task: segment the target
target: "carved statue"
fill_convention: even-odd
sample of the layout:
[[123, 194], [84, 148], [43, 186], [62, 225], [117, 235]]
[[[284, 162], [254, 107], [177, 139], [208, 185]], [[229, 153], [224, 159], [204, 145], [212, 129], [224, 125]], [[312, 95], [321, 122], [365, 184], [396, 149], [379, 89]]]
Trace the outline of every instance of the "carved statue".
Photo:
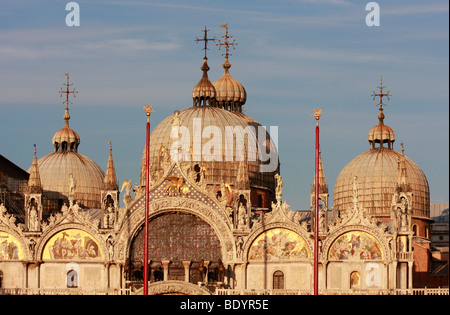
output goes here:
[[36, 205], [33, 203], [31, 206], [31, 208], [29, 214], [29, 218], [28, 225], [29, 231], [37, 231], [39, 228], [39, 223], [38, 212], [36, 208]]
[[69, 176], [69, 196], [73, 196], [75, 192], [76, 184], [75, 179], [72, 173], [70, 173]]
[[180, 120], [179, 115], [180, 111], [176, 110], [175, 112], [174, 110], [174, 117], [172, 119], [172, 127], [176, 127], [181, 125], [181, 118]]
[[238, 236], [236, 239], [236, 253], [237, 257], [240, 257], [242, 253], [243, 249], [244, 240], [243, 240], [242, 236]]
[[131, 184], [132, 180], [131, 179], [129, 180], [124, 180], [124, 181], [121, 188], [121, 193], [125, 187], [126, 191], [126, 192], [124, 196], [130, 196], [131, 188], [132, 188]]
[[409, 229], [409, 218], [408, 203], [406, 199], [405, 198], [401, 198], [401, 205], [398, 209], [397, 217], [398, 227], [399, 231], [408, 231]]
[[281, 202], [282, 198], [283, 180], [279, 173], [275, 174], [276, 186], [276, 198], [277, 202]]
[[247, 210], [245, 206], [244, 206], [242, 202], [239, 203], [238, 212], [238, 225], [237, 223], [238, 228], [245, 228], [246, 224]]

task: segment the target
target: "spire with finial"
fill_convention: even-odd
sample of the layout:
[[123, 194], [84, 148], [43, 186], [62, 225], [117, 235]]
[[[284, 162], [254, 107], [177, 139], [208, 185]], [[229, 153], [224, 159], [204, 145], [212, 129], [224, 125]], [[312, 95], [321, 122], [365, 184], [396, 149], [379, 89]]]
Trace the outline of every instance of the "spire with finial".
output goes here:
[[36, 153], [36, 144], [34, 144], [34, 155], [32, 163], [30, 170], [30, 174], [28, 182], [28, 187], [29, 193], [41, 193], [42, 191], [40, 176], [37, 158]]
[[69, 112], [69, 104], [73, 104], [69, 99], [71, 94], [74, 98], [78, 92], [74, 88], [71, 90], [72, 83], [70, 83], [69, 78], [69, 73], [64, 74], [67, 78], [67, 82], [63, 84], [59, 93], [61, 98], [65, 93], [65, 99], [62, 103], [66, 105], [64, 117], [65, 122], [64, 126], [61, 130], [57, 131], [53, 137], [52, 142], [54, 145], [54, 152], [73, 152], [77, 153], [78, 147], [80, 143], [80, 139], [78, 134], [73, 130], [69, 126], [69, 121], [70, 117]]
[[207, 45], [208, 41], [215, 41], [215, 38], [208, 38], [207, 34], [208, 32], [206, 26], [204, 30], [204, 35], [203, 39], [196, 39], [197, 44], [200, 41], [204, 41], [205, 45], [204, 49], [205, 51], [204, 61], [201, 69], [203, 73], [202, 77], [198, 83], [194, 86], [192, 94], [193, 98], [193, 106], [204, 106], [208, 105], [211, 106], [215, 106], [216, 95], [216, 91], [213, 85], [210, 81], [207, 73], [210, 69], [207, 63], [207, 49], [208, 51]]
[[218, 40], [217, 46], [220, 51], [222, 47], [225, 47], [225, 52], [221, 55], [226, 57], [223, 66], [224, 70], [224, 75], [218, 80], [214, 82], [217, 94], [216, 98], [217, 106], [230, 111], [239, 112], [243, 111], [242, 107], [246, 101], [246, 91], [243, 85], [239, 82], [232, 78], [229, 72], [231, 65], [229, 61], [229, 56], [231, 56], [230, 47], [234, 48], [238, 45], [234, 39], [231, 41], [232, 36], [228, 34], [228, 24], [222, 24], [221, 27], [225, 29], [225, 35], [221, 36], [223, 40]]
[[387, 147], [391, 149], [393, 148], [393, 143], [395, 140], [395, 135], [393, 130], [388, 126], [384, 124], [384, 120], [385, 116], [383, 112], [383, 106], [387, 106], [383, 101], [383, 97], [386, 97], [388, 101], [391, 95], [389, 89], [386, 93], [382, 90], [386, 89], [386, 86], [383, 86], [383, 77], [381, 77], [380, 84], [377, 88], [379, 90], [378, 94], [374, 89], [372, 95], [374, 101], [378, 97], [380, 102], [375, 105], [379, 106], [379, 112], [378, 116], [379, 124], [375, 126], [370, 130], [368, 140], [370, 144], [372, 149], [374, 149], [376, 143], [379, 143], [382, 148], [384, 143], [387, 143]]
[[397, 189], [402, 190], [400, 191], [406, 192], [411, 190], [411, 188], [409, 184], [407, 168], [406, 162], [406, 158], [404, 154], [404, 144], [405, 143], [401, 142], [402, 151], [402, 155], [400, 157], [398, 162], [397, 179]]
[[77, 92], [79, 91], [76, 91], [75, 86], [71, 91], [70, 88], [73, 84], [74, 83], [70, 83], [69, 78], [69, 73], [64, 73], [67, 78], [67, 82], [63, 84], [59, 92], [60, 93], [60, 97], [63, 97], [64, 93], [66, 95], [66, 99], [61, 103], [66, 104], [66, 105], [64, 117], [63, 117], [65, 121], [65, 126], [69, 128], [69, 121], [70, 117], [69, 112], [69, 103], [73, 104], [69, 99], [70, 94], [72, 94], [75, 99]]
[[[328, 207], [328, 198], [329, 194], [328, 191], [328, 187], [326, 183], [326, 177], [325, 179], [324, 169], [321, 156], [321, 151], [319, 146], [319, 158], [318, 156], [319, 164], [319, 168], [318, 166], [319, 172], [319, 191], [318, 196], [319, 194], [319, 199], [323, 202], [325, 209], [326, 211]], [[313, 185], [312, 183], [311, 190], [311, 209], [315, 208], [314, 207], [315, 197], [315, 177], [314, 175]]]
[[110, 151], [108, 159], [107, 166], [104, 179], [104, 189], [107, 190], [118, 190], [118, 186], [117, 181], [114, 165], [112, 153], [112, 143], [113, 142], [109, 141], [107, 142], [110, 146], [109, 151], [110, 149]]

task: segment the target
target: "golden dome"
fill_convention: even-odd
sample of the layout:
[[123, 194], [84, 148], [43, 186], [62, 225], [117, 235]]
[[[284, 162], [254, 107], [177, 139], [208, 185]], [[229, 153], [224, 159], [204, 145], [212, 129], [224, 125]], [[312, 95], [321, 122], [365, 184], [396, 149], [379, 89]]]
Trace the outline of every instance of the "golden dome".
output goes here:
[[[224, 182], [235, 185], [237, 180], [239, 169], [239, 162], [237, 156], [245, 155], [250, 186], [258, 187], [264, 190], [274, 191], [274, 172], [260, 172], [259, 166], [264, 164], [259, 158], [257, 146], [251, 145], [257, 143], [256, 134], [260, 125], [257, 121], [241, 113], [227, 111], [220, 108], [208, 106], [192, 107], [176, 112], [165, 119], [153, 130], [150, 139], [150, 165], [152, 174], [162, 170], [163, 154], [170, 154], [170, 150], [174, 142], [181, 138], [180, 134], [176, 135], [174, 140], [171, 136], [173, 126], [186, 127], [190, 135], [188, 140], [187, 152], [183, 152], [183, 161], [192, 160], [194, 165], [197, 159], [193, 151], [196, 147], [203, 151], [197, 162], [206, 167], [207, 171], [206, 182], [211, 185], [219, 185]], [[206, 126], [213, 130], [217, 130], [222, 139], [217, 142], [221, 149], [218, 155], [214, 155], [209, 152], [204, 151], [205, 146], [215, 135], [205, 131]], [[145, 185], [145, 148], [144, 150], [141, 165], [141, 175], [140, 179], [141, 185]], [[237, 138], [244, 139], [243, 152], [236, 148]], [[232, 141], [233, 147], [230, 151], [226, 149], [226, 141]], [[235, 133], [232, 138], [226, 136], [230, 131]], [[254, 132], [246, 132], [253, 128]], [[278, 169], [278, 160], [276, 164]]]
[[227, 57], [223, 66], [225, 71], [222, 77], [213, 83], [216, 90], [216, 98], [217, 106], [224, 109], [234, 111], [242, 112], [242, 106], [245, 104], [247, 96], [246, 91], [243, 85], [239, 82], [231, 77], [229, 70], [231, 66]]
[[[334, 208], [344, 211], [353, 211], [353, 179], [356, 175], [358, 186], [358, 197], [359, 207], [365, 209], [371, 214], [377, 216], [390, 216], [392, 200], [397, 182], [397, 175], [399, 160], [402, 156], [402, 154], [392, 149], [380, 147], [368, 151], [358, 156], [344, 167], [337, 178], [334, 190]], [[409, 158], [405, 157], [405, 161], [409, 184], [413, 193], [413, 208], [412, 215], [415, 217], [430, 217], [430, 206], [429, 187], [428, 182], [421, 168]]]

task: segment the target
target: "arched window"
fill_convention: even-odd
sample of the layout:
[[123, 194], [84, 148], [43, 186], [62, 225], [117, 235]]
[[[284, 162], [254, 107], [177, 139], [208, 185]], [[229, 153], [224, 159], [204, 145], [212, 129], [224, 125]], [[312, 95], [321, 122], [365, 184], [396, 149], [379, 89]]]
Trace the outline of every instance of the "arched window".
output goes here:
[[278, 270], [274, 272], [273, 277], [273, 289], [284, 289], [284, 274], [282, 271]]
[[350, 287], [351, 289], [360, 288], [360, 284], [361, 280], [360, 273], [357, 271], [353, 271], [350, 275]]
[[67, 282], [67, 288], [77, 288], [78, 286], [78, 273], [74, 270], [72, 269], [67, 272], [66, 284]]

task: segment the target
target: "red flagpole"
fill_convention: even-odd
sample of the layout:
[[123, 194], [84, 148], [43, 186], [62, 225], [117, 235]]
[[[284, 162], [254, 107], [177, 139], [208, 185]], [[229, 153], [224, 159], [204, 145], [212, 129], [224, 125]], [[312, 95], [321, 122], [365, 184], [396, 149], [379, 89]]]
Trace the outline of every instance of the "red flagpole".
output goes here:
[[150, 145], [150, 123], [149, 119], [152, 111], [152, 106], [145, 106], [144, 109], [147, 115], [146, 140], [146, 172], [145, 195], [145, 205], [144, 228], [145, 233], [144, 240], [144, 270], [143, 281], [144, 279], [143, 295], [148, 295], [148, 235], [148, 228], [149, 206], [149, 167]]
[[314, 295], [318, 295], [318, 274], [319, 240], [319, 120], [321, 112], [320, 110], [320, 114], [316, 111], [316, 134], [315, 157], [315, 202], [314, 223]]

